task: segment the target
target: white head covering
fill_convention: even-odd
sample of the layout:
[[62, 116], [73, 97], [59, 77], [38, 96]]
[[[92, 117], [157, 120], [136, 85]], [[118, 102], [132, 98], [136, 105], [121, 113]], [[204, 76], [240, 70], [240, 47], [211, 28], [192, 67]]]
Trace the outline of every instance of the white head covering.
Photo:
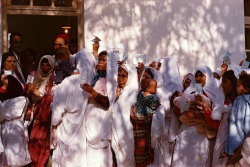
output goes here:
[[[199, 71], [205, 75], [206, 77], [205, 85], [202, 88], [203, 90], [211, 101], [212, 101], [212, 119], [216, 120], [220, 120], [221, 118], [222, 109], [224, 104], [224, 94], [222, 88], [218, 86], [211, 70], [208, 66], [203, 65], [199, 66], [198, 66], [194, 72], [194, 76], [198, 70]], [[191, 93], [195, 91], [195, 87], [194, 85], [190, 85], [185, 91], [185, 93]]]
[[[55, 62], [52, 56], [50, 55], [45, 55], [40, 59], [39, 63], [37, 73], [34, 79], [34, 82], [33, 82], [36, 88], [39, 89], [40, 92], [44, 92], [44, 90], [46, 87], [49, 81], [50, 77], [53, 73], [55, 64]], [[43, 72], [41, 70], [41, 64], [42, 60], [45, 60], [43, 59], [47, 59], [50, 65], [51, 65], [51, 69], [47, 74], [43, 74]]]
[[136, 68], [130, 65], [126, 64], [125, 65], [121, 65], [126, 68], [128, 73], [128, 79], [126, 84], [120, 96], [110, 109], [113, 112], [112, 115], [111, 121], [112, 133], [114, 137], [112, 139], [112, 148], [113, 148], [115, 152], [118, 165], [119, 166], [135, 166], [134, 153], [134, 140], [133, 127], [130, 121], [130, 110], [132, 106], [136, 101], [137, 96], [139, 88], [138, 83], [138, 79], [137, 72]]
[[77, 75], [73, 75], [64, 79], [62, 83], [58, 85], [54, 92], [54, 100], [52, 104], [52, 116], [51, 121], [52, 125], [60, 125], [57, 127], [58, 131], [57, 136], [64, 144], [71, 145], [77, 143], [83, 142], [83, 136], [84, 129], [80, 129], [82, 124], [84, 120], [84, 116], [85, 112], [88, 102], [89, 94], [82, 90], [80, 86], [81, 82], [80, 77], [82, 73], [86, 73], [86, 83], [91, 84], [94, 74], [94, 70], [95, 60], [93, 55], [89, 52], [82, 48], [77, 54], [77, 68], [81, 74]]
[[195, 79], [193, 74], [189, 73], [187, 73], [183, 78], [182, 85], [184, 85], [185, 81], [188, 79], [192, 80], [191, 81], [190, 85], [195, 83]]
[[219, 69], [216, 70], [212, 73], [215, 73], [219, 75], [221, 78], [221, 70]]

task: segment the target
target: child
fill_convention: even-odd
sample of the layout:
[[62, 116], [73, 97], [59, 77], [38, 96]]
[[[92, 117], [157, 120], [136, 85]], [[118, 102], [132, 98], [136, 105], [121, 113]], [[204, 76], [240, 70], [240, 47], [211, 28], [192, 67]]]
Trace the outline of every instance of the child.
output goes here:
[[233, 158], [237, 158], [235, 160], [236, 162], [238, 157], [238, 161], [243, 156], [241, 155], [234, 154], [240, 149], [238, 149], [242, 144], [244, 140], [248, 135], [250, 132], [250, 125], [249, 127], [250, 119], [250, 75], [243, 74], [242, 76], [241, 74], [237, 82], [237, 88], [236, 88], [238, 95], [233, 105], [232, 110], [230, 117], [230, 121], [229, 132], [225, 147], [225, 151], [222, 155], [221, 157], [224, 157], [228, 155], [233, 155], [232, 159]]
[[153, 114], [160, 104], [158, 99], [155, 94], [156, 92], [157, 83], [155, 80], [151, 79], [143, 79], [141, 82], [141, 90], [142, 90], [137, 96], [137, 100], [136, 105], [132, 107], [131, 112], [131, 121], [133, 125], [134, 138], [135, 148], [135, 154], [134, 154], [136, 165], [137, 167], [142, 166], [146, 166], [153, 162], [154, 160], [154, 150], [151, 146], [151, 129]]
[[63, 48], [58, 49], [56, 53], [56, 57], [59, 62], [57, 67], [55, 67], [55, 84], [59, 84], [67, 77], [73, 74], [74, 70], [74, 69], [71, 64], [70, 61], [70, 51], [66, 48], [63, 47]]
[[155, 95], [157, 87], [157, 83], [155, 80], [151, 79], [143, 79], [141, 83], [141, 89], [142, 91], [138, 94], [137, 98], [136, 107], [138, 111], [138, 117], [144, 117], [150, 115], [148, 114], [153, 114], [155, 111], [159, 106], [160, 105], [159, 100]]

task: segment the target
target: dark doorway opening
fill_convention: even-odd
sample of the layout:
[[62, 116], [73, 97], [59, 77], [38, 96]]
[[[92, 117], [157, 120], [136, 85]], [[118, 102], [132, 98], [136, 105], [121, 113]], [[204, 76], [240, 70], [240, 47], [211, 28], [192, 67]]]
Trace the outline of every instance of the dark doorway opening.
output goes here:
[[77, 31], [77, 17], [75, 16], [50, 16], [30, 15], [9, 15], [7, 16], [8, 24], [8, 33], [18, 31], [23, 34], [24, 38], [24, 44], [23, 49], [27, 48], [27, 47], [35, 49], [37, 52], [38, 58], [36, 59], [40, 59], [41, 56], [46, 55], [50, 55], [54, 54], [53, 44], [54, 44], [55, 37], [60, 33], [64, 33], [64, 29], [63, 28], [61, 28], [66, 26], [71, 27], [68, 32], [69, 37], [72, 39], [76, 39], [78, 34]]

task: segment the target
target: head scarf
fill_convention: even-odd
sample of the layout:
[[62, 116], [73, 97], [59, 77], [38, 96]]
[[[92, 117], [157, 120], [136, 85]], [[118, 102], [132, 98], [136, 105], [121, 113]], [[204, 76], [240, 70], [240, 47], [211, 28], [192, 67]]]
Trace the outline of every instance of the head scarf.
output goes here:
[[221, 70], [218, 69], [213, 72], [214, 73], [215, 73], [219, 75], [221, 78]]
[[[49, 79], [51, 75], [54, 70], [55, 62], [52, 56], [50, 55], [45, 55], [40, 59], [39, 63], [37, 73], [34, 79], [34, 82], [33, 82], [36, 88], [39, 88], [42, 84], [47, 85], [47, 84], [49, 81]], [[41, 63], [43, 59], [47, 59], [50, 65], [51, 65], [51, 69], [47, 74], [43, 74], [43, 72], [41, 70]]]
[[184, 85], [185, 81], [188, 79], [190, 79], [192, 84], [193, 82], [194, 84], [195, 80], [194, 75], [190, 73], [186, 74], [183, 78], [182, 84]]
[[[208, 66], [202, 65], [200, 66], [198, 66], [194, 72], [194, 77], [198, 70], [199, 71], [206, 76], [206, 79], [205, 84], [202, 88], [203, 90], [211, 101], [213, 102], [212, 109], [212, 119], [216, 120], [220, 120], [221, 118], [222, 109], [224, 104], [224, 94], [222, 88], [218, 86], [211, 70]], [[195, 86], [196, 85], [192, 84], [185, 90], [185, 93], [191, 93], [195, 91]]]

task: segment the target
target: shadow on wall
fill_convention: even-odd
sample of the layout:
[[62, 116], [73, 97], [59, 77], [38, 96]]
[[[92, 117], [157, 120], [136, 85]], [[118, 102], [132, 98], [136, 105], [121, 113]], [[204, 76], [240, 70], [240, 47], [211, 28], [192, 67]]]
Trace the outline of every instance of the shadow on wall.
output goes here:
[[99, 36], [102, 40], [101, 45], [103, 49], [110, 44], [121, 43], [128, 46], [129, 55], [131, 60], [132, 55], [138, 53], [143, 53], [147, 54], [147, 63], [151, 62], [156, 57], [162, 57], [169, 56], [175, 58], [180, 69], [182, 75], [188, 71], [192, 72], [195, 67], [199, 64], [206, 64], [210, 66], [212, 70], [220, 66], [222, 62], [222, 55], [229, 49], [234, 52], [233, 60], [237, 65], [241, 58], [241, 55], [245, 49], [244, 34], [244, 12], [243, 1], [227, 0], [216, 1], [208, 0], [161, 0], [157, 1], [151, 0], [142, 0], [138, 1], [128, 0], [111, 0], [107, 1], [97, 0], [95, 1], [89, 0], [84, 1], [84, 2], [84, 25], [86, 48], [92, 48], [91, 38], [93, 38], [92, 34]]

